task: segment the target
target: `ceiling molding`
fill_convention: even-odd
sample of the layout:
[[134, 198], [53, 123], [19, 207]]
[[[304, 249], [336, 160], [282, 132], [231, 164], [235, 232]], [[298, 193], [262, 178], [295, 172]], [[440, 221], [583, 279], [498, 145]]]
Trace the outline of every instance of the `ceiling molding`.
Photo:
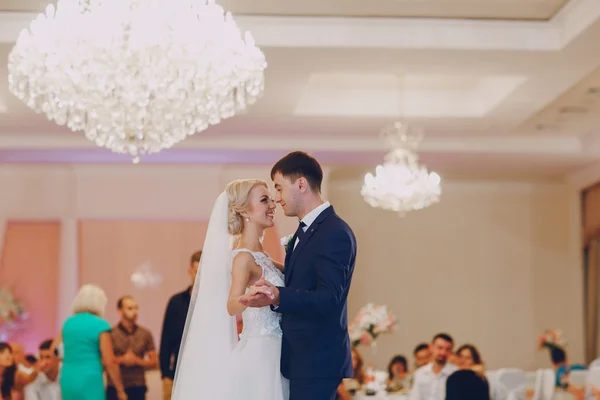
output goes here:
[[[600, 148], [593, 153], [583, 149], [581, 141], [577, 137], [563, 136], [546, 137], [534, 136], [505, 136], [501, 137], [454, 137], [448, 138], [426, 137], [419, 148], [419, 152], [430, 153], [478, 154], [551, 155], [564, 156], [583, 155], [592, 156], [596, 153], [600, 158]], [[179, 143], [173, 148], [191, 150], [214, 150], [287, 151], [291, 148], [299, 148], [309, 151], [348, 152], [359, 152], [386, 151], [385, 146], [379, 138], [304, 138], [300, 137], [280, 138], [253, 136], [251, 140], [240, 140], [241, 135], [234, 137], [210, 137], [197, 135]], [[94, 149], [98, 147], [80, 134], [40, 134], [5, 134], [0, 135], [0, 150], [57, 150]]]
[[575, 187], [580, 190], [584, 189], [600, 182], [600, 162], [598, 162], [567, 175], [566, 180], [569, 184]]
[[[572, 0], [549, 21], [484, 20], [420, 18], [366, 18], [236, 15], [235, 19], [241, 28], [251, 31], [258, 45], [266, 47], [339, 48], [375, 48], [485, 50], [542, 51], [559, 51], [567, 45], [594, 22], [600, 18], [600, 0]], [[23, 29], [36, 17], [37, 13], [11, 12], [0, 12], [0, 43], [14, 43]]]
[[[268, 47], [307, 48], [379, 48], [412, 49], [501, 50], [528, 51], [559, 51], [564, 45], [561, 39], [562, 29], [558, 29], [553, 21], [517, 21], [399, 18], [344, 18], [322, 17], [247, 16], [239, 15], [234, 18], [240, 27], [251, 32], [259, 46]], [[15, 43], [21, 31], [38, 15], [33, 13], [0, 12], [0, 43]], [[571, 21], [568, 16], [560, 20]]]
[[600, 2], [596, 0], [570, 0], [549, 22], [558, 30], [563, 47], [569, 43], [592, 24], [600, 18]]

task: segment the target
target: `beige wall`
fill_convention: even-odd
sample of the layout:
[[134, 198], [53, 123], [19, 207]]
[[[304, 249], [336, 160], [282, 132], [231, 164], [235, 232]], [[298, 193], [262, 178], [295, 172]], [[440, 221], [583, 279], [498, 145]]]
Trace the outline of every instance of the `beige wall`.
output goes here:
[[571, 361], [582, 361], [582, 304], [581, 277], [576, 230], [577, 213], [571, 189], [565, 185], [492, 181], [484, 182], [444, 182], [442, 203], [401, 218], [392, 213], [369, 207], [360, 196], [360, 180], [330, 181], [330, 198], [338, 213], [344, 217], [356, 233], [359, 247], [358, 260], [349, 303], [351, 317], [364, 303], [373, 302], [388, 304], [399, 318], [399, 329], [393, 334], [382, 338], [375, 349], [368, 348], [361, 350], [367, 360], [375, 362], [377, 367], [384, 367], [394, 353], [409, 355], [417, 342], [428, 341], [437, 331], [446, 331], [453, 335], [458, 345], [468, 342], [478, 345], [489, 368], [512, 366], [527, 368], [548, 365], [548, 356], [535, 349], [536, 337], [546, 328], [563, 329], [568, 339]]

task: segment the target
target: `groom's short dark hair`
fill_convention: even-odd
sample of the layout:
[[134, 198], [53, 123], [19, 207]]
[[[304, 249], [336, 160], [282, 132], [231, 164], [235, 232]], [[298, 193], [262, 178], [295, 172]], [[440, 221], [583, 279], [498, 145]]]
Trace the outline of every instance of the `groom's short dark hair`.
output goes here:
[[296, 151], [288, 154], [275, 163], [271, 170], [271, 179], [274, 179], [275, 174], [279, 173], [284, 177], [294, 182], [299, 178], [304, 177], [312, 191], [319, 193], [321, 192], [321, 186], [323, 178], [323, 172], [321, 166], [315, 158], [304, 152]]

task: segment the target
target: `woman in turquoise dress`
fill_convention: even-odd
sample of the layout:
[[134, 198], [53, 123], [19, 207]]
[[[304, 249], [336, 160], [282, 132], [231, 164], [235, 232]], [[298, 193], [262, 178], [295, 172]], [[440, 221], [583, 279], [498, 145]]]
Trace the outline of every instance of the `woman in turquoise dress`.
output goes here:
[[65, 321], [62, 330], [54, 344], [55, 348], [62, 341], [64, 354], [60, 378], [61, 391], [63, 400], [106, 400], [103, 376], [104, 368], [115, 383], [119, 400], [127, 400], [121, 378], [119, 367], [115, 360], [110, 331], [112, 327], [101, 317], [104, 313], [107, 302], [106, 295], [102, 289], [93, 285], [84, 285], [79, 291], [72, 306], [73, 315]]

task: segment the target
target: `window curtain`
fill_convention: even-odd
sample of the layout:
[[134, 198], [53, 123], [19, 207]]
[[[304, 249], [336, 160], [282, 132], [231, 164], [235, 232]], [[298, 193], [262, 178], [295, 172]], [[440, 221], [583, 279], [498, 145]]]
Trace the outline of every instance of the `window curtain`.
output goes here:
[[582, 204], [584, 255], [584, 297], [585, 327], [585, 356], [588, 363], [598, 358], [599, 327], [600, 317], [599, 313], [600, 309], [600, 298], [599, 294], [600, 282], [600, 183], [583, 191], [582, 198]]

